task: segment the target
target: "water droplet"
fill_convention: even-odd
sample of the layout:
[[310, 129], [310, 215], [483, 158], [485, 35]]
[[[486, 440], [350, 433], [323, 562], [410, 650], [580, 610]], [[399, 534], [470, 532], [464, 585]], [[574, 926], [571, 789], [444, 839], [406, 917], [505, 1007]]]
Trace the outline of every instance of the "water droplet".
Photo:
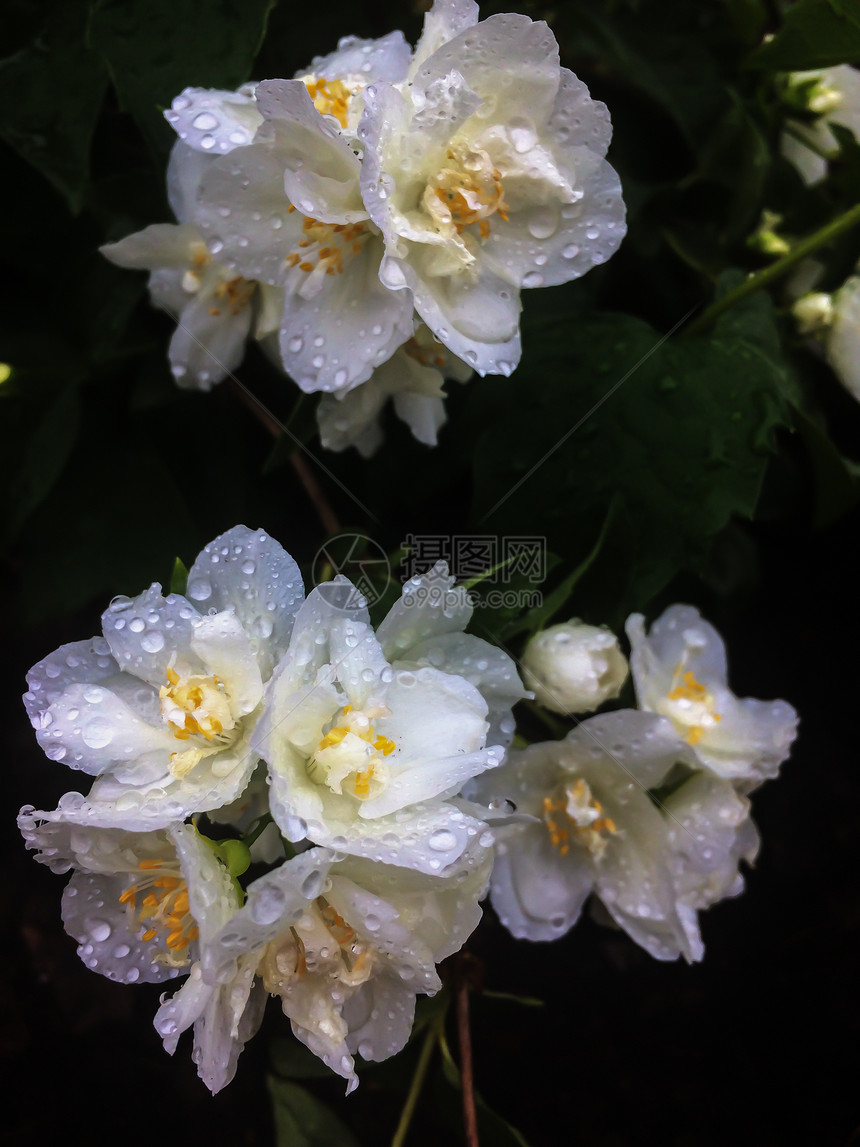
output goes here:
[[214, 146], [216, 141], [212, 135], [208, 135], [201, 136], [200, 143], [201, 147], [206, 150], [211, 150]]
[[580, 247], [575, 244], [570, 244], [564, 248], [562, 252], [563, 258], [570, 260], [576, 258], [580, 251]]
[[188, 596], [200, 601], [204, 601], [211, 597], [212, 591], [211, 583], [205, 578], [194, 578], [189, 581], [187, 588]]
[[135, 633], [141, 633], [145, 628], [145, 622], [140, 618], [133, 618], [129, 624], [129, 629]]
[[508, 123], [508, 134], [517, 153], [522, 154], [531, 150], [538, 141], [533, 122], [525, 116], [517, 116], [511, 118]]
[[530, 271], [525, 274], [523, 278], [523, 287], [528, 288], [537, 288], [542, 286], [544, 281], [543, 276], [539, 273], [535, 271]]
[[87, 746], [94, 749], [102, 748], [108, 745], [113, 738], [113, 730], [107, 722], [100, 718], [94, 718], [83, 728], [82, 739]]
[[147, 652], [152, 653], [156, 653], [164, 647], [165, 641], [164, 637], [159, 631], [151, 631], [144, 636], [141, 640], [141, 647]]
[[445, 829], [440, 829], [433, 832], [428, 841], [428, 846], [433, 850], [439, 852], [447, 852], [457, 846], [457, 836], [449, 830]]
[[202, 112], [197, 115], [193, 121], [193, 126], [199, 130], [208, 132], [218, 128], [219, 122], [215, 116], [208, 112]]
[[287, 347], [290, 353], [298, 354], [302, 349], [304, 344], [303, 339], [299, 336], [294, 336], [288, 340]]
[[93, 940], [98, 943], [102, 943], [110, 938], [112, 930], [110, 925], [107, 921], [101, 920], [93, 920], [89, 922], [89, 932]]
[[300, 891], [305, 898], [310, 900], [315, 899], [322, 893], [325, 882], [325, 875], [319, 870], [313, 870], [302, 881]]

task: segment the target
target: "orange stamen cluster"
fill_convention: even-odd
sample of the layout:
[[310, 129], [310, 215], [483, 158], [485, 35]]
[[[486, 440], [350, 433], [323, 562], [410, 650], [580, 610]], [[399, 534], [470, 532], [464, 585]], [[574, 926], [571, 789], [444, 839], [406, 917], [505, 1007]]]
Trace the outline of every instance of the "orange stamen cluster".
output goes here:
[[146, 876], [122, 892], [118, 902], [127, 906], [129, 912], [144, 929], [140, 938], [149, 943], [163, 933], [165, 947], [175, 954], [184, 953], [192, 941], [198, 938], [198, 929], [190, 913], [187, 889], [184, 881], [177, 874], [177, 865], [160, 859], [142, 860], [138, 867]]
[[354, 929], [349, 925], [343, 919], [324, 897], [318, 897], [317, 902], [323, 922], [340, 949], [342, 959], [348, 971], [352, 971], [359, 967], [365, 955], [364, 950], [356, 953], [357, 935]]
[[[558, 850], [561, 855], [566, 855], [570, 850], [570, 844], [577, 841], [589, 847], [593, 847], [602, 832], [614, 833], [618, 830], [614, 820], [604, 813], [602, 803], [595, 799], [588, 799], [586, 806], [599, 815], [587, 824], [578, 824], [569, 812], [568, 801], [561, 797], [554, 800], [547, 796], [543, 800], [543, 817], [546, 824], [552, 846]], [[572, 790], [574, 796], [581, 800], [587, 796], [585, 784], [580, 777], [575, 783]], [[559, 813], [563, 815], [557, 819], [555, 815]]]
[[[697, 680], [693, 672], [687, 669], [681, 679], [682, 683], [675, 685], [667, 695], [669, 701], [689, 701], [706, 706], [710, 711], [712, 707], [712, 698], [706, 686]], [[697, 744], [705, 733], [705, 725], [692, 725], [687, 734], [687, 742], [691, 745]], [[711, 711], [710, 716], [713, 722], [718, 723], [723, 718], [721, 714]], [[680, 666], [675, 670], [674, 680], [679, 677], [681, 670]]]
[[[304, 238], [298, 242], [298, 251], [291, 252], [286, 258], [287, 265], [309, 274], [321, 265], [327, 275], [342, 274], [344, 269], [344, 257], [358, 254], [368, 233], [363, 223], [341, 224], [323, 223], [312, 217], [305, 217], [303, 225]], [[290, 204], [288, 211], [293, 212], [296, 208]]]
[[[461, 173], [457, 174], [449, 170], [444, 173], [444, 184], [433, 188], [434, 193], [447, 208], [458, 235], [467, 227], [477, 223], [481, 240], [485, 240], [489, 237], [491, 229], [488, 217], [497, 213], [502, 220], [507, 221], [509, 207], [505, 201], [500, 171], [494, 168], [492, 175], [492, 192], [481, 188], [475, 179]], [[455, 155], [449, 151], [448, 158], [456, 161]], [[478, 203], [474, 205], [477, 197]]]
[[342, 128], [346, 128], [348, 121], [348, 108], [352, 92], [340, 79], [328, 80], [322, 77], [311, 81], [306, 81], [305, 85], [317, 111], [322, 115], [330, 115], [337, 119]]
[[[240, 276], [227, 281], [221, 281], [215, 289], [214, 295], [228, 311], [231, 316], [237, 316], [248, 303], [253, 293], [254, 285]], [[208, 312], [214, 316], [222, 314], [222, 308], [218, 306], [210, 306]]]
[[403, 350], [416, 361], [423, 366], [434, 367], [441, 369], [445, 367], [445, 357], [437, 351], [433, 351], [422, 347], [413, 336], [403, 346]]
[[[202, 725], [192, 714], [203, 702], [204, 696], [201, 686], [188, 687], [181, 698], [177, 697], [175, 691], [180, 684], [180, 677], [173, 668], [168, 667], [167, 672], [169, 686], [164, 693], [184, 709], [190, 708], [193, 712], [186, 712], [182, 727], [170, 720], [169, 725], [177, 739], [186, 740], [193, 735], [201, 735], [210, 742], [214, 737], [223, 733], [223, 725], [216, 717], [208, 717]], [[217, 676], [213, 676], [212, 680], [217, 688], [223, 685]]]

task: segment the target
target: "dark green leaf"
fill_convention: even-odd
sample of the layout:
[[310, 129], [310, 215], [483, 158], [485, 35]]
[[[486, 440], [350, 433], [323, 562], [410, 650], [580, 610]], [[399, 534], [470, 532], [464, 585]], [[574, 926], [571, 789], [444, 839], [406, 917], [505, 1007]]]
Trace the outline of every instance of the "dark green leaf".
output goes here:
[[267, 1083], [273, 1106], [277, 1147], [358, 1147], [358, 1142], [344, 1124], [321, 1102], [304, 1088], [294, 1083], [269, 1075]]
[[800, 0], [787, 10], [782, 27], [772, 39], [760, 47], [750, 58], [751, 65], [776, 71], [794, 71], [809, 70], [843, 64], [860, 64], [860, 8], [854, 0]]
[[73, 212], [80, 208], [88, 181], [90, 145], [107, 83], [107, 75], [99, 56], [85, 45], [88, 5], [79, 0], [68, 0], [52, 8], [41, 33], [31, 45], [0, 61], [0, 136], [25, 159], [40, 171], [66, 199]]
[[541, 343], [509, 383], [474, 384], [473, 401], [481, 406], [488, 428], [475, 447], [476, 517], [489, 528], [508, 534], [528, 520], [531, 532], [546, 535], [548, 548], [574, 567], [587, 558], [614, 499], [618, 503], [599, 558], [585, 577], [598, 608], [618, 614], [644, 604], [680, 570], [698, 567], [711, 540], [734, 516], [752, 517], [769, 455], [775, 448], [774, 429], [787, 420], [788, 371], [783, 361], [767, 295], [761, 295], [728, 312], [709, 337], [676, 337], [667, 341], [642, 321], [621, 315], [594, 315], [564, 329], [554, 315], [533, 324], [532, 341]]
[[252, 63], [261, 43], [274, 0], [187, 0], [179, 5], [172, 0], [99, 0], [93, 11], [90, 28], [91, 43], [105, 58], [123, 107], [134, 116], [147, 139], [157, 152], [165, 151], [174, 137], [161, 113], [182, 90], [189, 86], [234, 89], [249, 79]]

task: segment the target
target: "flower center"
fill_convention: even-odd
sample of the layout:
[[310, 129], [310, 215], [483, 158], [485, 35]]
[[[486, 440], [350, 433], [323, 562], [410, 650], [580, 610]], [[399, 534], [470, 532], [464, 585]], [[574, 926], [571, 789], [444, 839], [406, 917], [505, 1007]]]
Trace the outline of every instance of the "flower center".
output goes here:
[[363, 940], [324, 897], [320, 896], [301, 919], [269, 945], [263, 955], [259, 969], [266, 990], [273, 994], [280, 994], [308, 974], [321, 975], [349, 986], [358, 986], [369, 978], [372, 970], [373, 954], [369, 944]]
[[446, 154], [453, 164], [441, 169], [424, 190], [423, 205], [441, 232], [452, 228], [460, 235], [467, 226], [478, 223], [481, 238], [486, 239], [490, 233], [489, 217], [497, 213], [501, 219], [507, 221], [508, 206], [505, 201], [500, 172], [493, 166], [486, 152], [479, 150], [469, 151], [460, 156], [450, 149]]
[[715, 709], [715, 699], [705, 685], [698, 681], [692, 671], [684, 669], [684, 660], [678, 664], [673, 675], [672, 686], [664, 701], [657, 706], [659, 712], [687, 728], [686, 740], [691, 745], [697, 744], [707, 730], [721, 721], [722, 717]]
[[[219, 316], [225, 308], [231, 316], [238, 315], [251, 299], [255, 284], [238, 275], [231, 279], [221, 278], [211, 293], [211, 305], [208, 309], [211, 315]], [[182, 289], [188, 294], [193, 295], [198, 293], [203, 285], [207, 267], [211, 265], [213, 261], [205, 245], [201, 242], [193, 242], [190, 247], [191, 265], [184, 273], [181, 282]]]
[[384, 790], [388, 782], [388, 769], [381, 759], [390, 755], [396, 748], [395, 742], [375, 731], [370, 719], [388, 716], [390, 712], [386, 707], [380, 707], [366, 712], [353, 709], [352, 705], [346, 705], [342, 711], [341, 722], [325, 733], [307, 765], [308, 774], [317, 784], [326, 784], [334, 793], [351, 795], [362, 801], [377, 795]]
[[170, 772], [180, 778], [185, 775], [205, 756], [218, 752], [234, 742], [238, 734], [238, 726], [232, 715], [229, 696], [224, 685], [217, 676], [206, 677], [193, 675], [182, 679], [173, 668], [167, 667], [168, 684], [161, 687], [159, 692], [162, 716], [176, 739], [184, 742], [199, 737], [194, 746], [171, 754]]
[[191, 942], [198, 938], [198, 929], [190, 911], [186, 884], [181, 877], [178, 861], [142, 860], [137, 869], [143, 874], [138, 881], [122, 892], [118, 901], [124, 905], [135, 926], [143, 929], [141, 937], [146, 942], [154, 941], [161, 933], [163, 948], [154, 953], [155, 961], [174, 967], [185, 967], [190, 961], [187, 950]]
[[446, 364], [446, 359], [437, 346], [422, 346], [413, 335], [401, 348], [404, 352], [421, 365], [443, 369]]
[[342, 80], [338, 79], [329, 80], [312, 76], [304, 78], [304, 83], [317, 111], [322, 115], [333, 116], [344, 130], [348, 125], [348, 113], [350, 100], [357, 89], [348, 87]]
[[[313, 276], [314, 280], [323, 276], [343, 273], [345, 260], [359, 253], [370, 232], [364, 223], [340, 224], [323, 223], [311, 217], [304, 217], [303, 238], [297, 243], [297, 248], [286, 257], [287, 266]], [[288, 213], [295, 212], [295, 206], [289, 205]]]
[[580, 844], [599, 860], [602, 856], [608, 843], [608, 834], [614, 834], [617, 830], [614, 820], [605, 814], [601, 803], [593, 797], [590, 787], [584, 779], [579, 778], [563, 791], [563, 795], [557, 798], [545, 797], [543, 801], [543, 816], [552, 845], [563, 856], [569, 852], [571, 843]]

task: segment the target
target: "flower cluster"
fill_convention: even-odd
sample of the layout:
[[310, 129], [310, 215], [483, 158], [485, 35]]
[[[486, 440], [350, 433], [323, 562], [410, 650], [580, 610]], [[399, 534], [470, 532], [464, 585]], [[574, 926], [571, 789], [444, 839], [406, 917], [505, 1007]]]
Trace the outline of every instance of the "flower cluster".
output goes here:
[[[592, 893], [610, 919], [657, 959], [702, 959], [703, 949], [696, 912], [743, 889], [739, 862], [754, 860], [759, 838], [750, 817], [749, 791], [776, 773], [796, 734], [797, 716], [789, 704], [737, 698], [728, 688], [725, 650], [718, 633], [689, 605], [669, 608], [646, 635], [642, 615], [632, 615], [627, 625], [638, 708], [603, 713], [582, 721], [563, 740], [536, 744], [510, 754], [502, 767], [476, 779], [470, 790], [476, 799], [514, 803], [521, 817], [499, 828], [490, 899], [505, 926], [516, 936], [550, 941], [571, 929]], [[550, 709], [565, 710], [562, 698], [592, 692], [592, 708], [616, 693], [625, 676], [612, 634], [575, 623], [546, 631], [524, 658], [543, 671], [538, 697], [549, 693]], [[613, 692], [597, 693], [594, 660], [599, 675], [617, 677]], [[608, 656], [616, 661], [610, 673]]]
[[414, 52], [398, 32], [373, 41], [347, 37], [293, 79], [270, 79], [229, 92], [187, 88], [165, 114], [178, 136], [168, 167], [168, 194], [178, 225], [157, 224], [102, 249], [121, 266], [149, 269], [152, 301], [178, 317], [169, 357], [178, 384], [206, 390], [237, 366], [250, 333], [304, 392], [323, 392], [318, 416], [323, 444], [337, 451], [353, 444], [366, 456], [380, 443], [379, 412], [389, 397], [418, 440], [433, 445], [444, 417], [442, 380], [513, 371], [520, 357], [520, 290], [574, 280], [613, 254], [624, 235], [624, 209], [618, 176], [604, 158], [612, 134], [607, 110], [559, 60], [558, 46], [547, 25], [517, 14], [498, 14], [480, 22], [474, 0], [435, 0]]
[[[463, 631], [472, 613], [465, 591], [454, 589], [443, 568], [407, 584], [400, 600], [374, 633], [363, 600], [344, 577], [304, 594], [297, 564], [271, 537], [239, 526], [207, 544], [189, 572], [186, 594], [163, 595], [157, 584], [134, 599], [114, 598], [104, 615], [102, 636], [63, 646], [31, 669], [25, 703], [39, 742], [50, 758], [96, 778], [88, 794], [67, 793], [52, 812], [23, 808], [18, 822], [27, 843], [56, 872], [75, 871], [63, 897], [63, 919], [86, 965], [116, 980], [162, 982], [186, 972], [188, 979], [157, 1013], [156, 1026], [171, 1053], [181, 1032], [192, 1026], [198, 1072], [214, 1092], [231, 1080], [243, 1045], [259, 1026], [267, 991], [278, 996], [298, 1038], [355, 1087], [354, 1055], [382, 1060], [401, 1048], [410, 1034], [416, 994], [439, 990], [436, 963], [459, 948], [477, 924], [491, 864], [492, 837], [479, 809], [457, 796], [465, 783], [499, 763], [513, 730], [510, 708], [525, 693], [508, 655]], [[242, 886], [250, 862], [267, 862], [269, 870]]]
[[[743, 888], [738, 864], [754, 859], [758, 842], [746, 794], [777, 771], [795, 736], [796, 714], [787, 703], [739, 699], [729, 690], [723, 641], [692, 607], [673, 606], [646, 633], [641, 615], [627, 621], [638, 707], [592, 715], [560, 740], [513, 749], [513, 705], [528, 696], [509, 655], [465, 630], [473, 611], [466, 588], [455, 586], [443, 563], [406, 583], [400, 598], [374, 631], [363, 599], [342, 575], [305, 595], [296, 562], [265, 533], [238, 526], [208, 544], [189, 570], [186, 593], [163, 596], [158, 584], [133, 599], [115, 598], [103, 616], [102, 636], [63, 646], [31, 669], [25, 703], [39, 742], [49, 758], [95, 777], [88, 794], [67, 793], [54, 811], [22, 809], [18, 826], [39, 860], [56, 872], [74, 871], [63, 895], [63, 919], [87, 966], [115, 980], [158, 982], [188, 976], [159, 1009], [154, 1023], [170, 1053], [190, 1027], [200, 1076], [214, 1092], [231, 1080], [242, 1048], [260, 1025], [267, 995], [277, 996], [297, 1038], [354, 1088], [356, 1056], [379, 1061], [402, 1049], [411, 1032], [416, 994], [440, 989], [436, 963], [459, 949], [478, 923], [486, 889], [502, 922], [517, 937], [552, 940], [572, 927], [591, 893], [610, 918], [657, 959], [702, 958], [697, 912]], [[620, 694], [629, 665], [611, 631], [570, 621], [533, 638], [523, 658], [538, 701], [559, 712], [590, 711]]]

